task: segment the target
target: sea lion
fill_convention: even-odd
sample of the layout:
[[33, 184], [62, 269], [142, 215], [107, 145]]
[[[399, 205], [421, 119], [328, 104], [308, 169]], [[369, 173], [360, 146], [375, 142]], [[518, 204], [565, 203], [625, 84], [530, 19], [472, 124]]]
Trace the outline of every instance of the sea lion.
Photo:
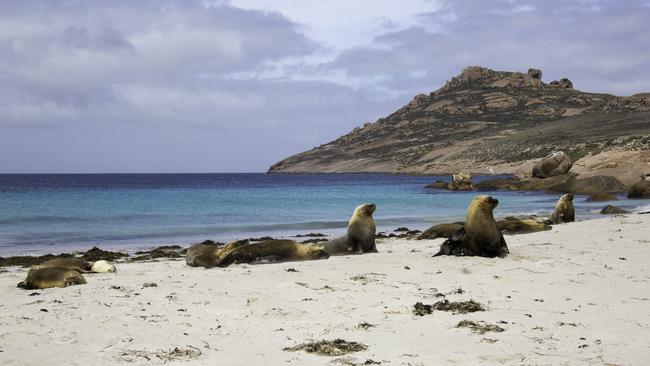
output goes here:
[[104, 260], [100, 260], [95, 262], [89, 262], [80, 258], [54, 258], [32, 267], [32, 269], [49, 268], [62, 268], [77, 271], [81, 273], [86, 273], [93, 272], [97, 273], [104, 272], [116, 272], [115, 266]]
[[330, 255], [340, 255], [356, 253], [359, 254], [373, 252], [377, 252], [375, 242], [376, 226], [372, 215], [376, 209], [376, 204], [363, 204], [356, 207], [354, 212], [349, 221], [346, 235], [320, 244], [323, 249]]
[[497, 227], [502, 233], [509, 234], [517, 234], [530, 233], [548, 230], [550, 230], [552, 222], [551, 221], [540, 217], [532, 216], [528, 217], [507, 217], [498, 221], [497, 222]]
[[227, 266], [233, 263], [249, 263], [264, 260], [270, 260], [276, 262], [292, 261], [311, 260], [325, 259], [329, 258], [329, 254], [317, 244], [301, 244], [293, 240], [269, 240], [256, 243], [240, 246], [226, 254], [220, 263], [221, 268]]
[[569, 193], [564, 195], [559, 198], [555, 206], [555, 209], [551, 217], [551, 221], [555, 224], [573, 222], [575, 221], [575, 209], [573, 204], [574, 194]]
[[29, 270], [26, 280], [18, 283], [17, 287], [33, 290], [34, 289], [43, 289], [55, 287], [63, 288], [72, 285], [87, 284], [86, 280], [79, 271], [72, 269], [53, 267], [46, 267], [44, 268], [33, 268]]
[[237, 248], [249, 244], [249, 240], [237, 240], [221, 246], [206, 244], [196, 244], [188, 249], [186, 255], [186, 262], [189, 266], [196, 267], [202, 267], [206, 268], [219, 267], [224, 257], [225, 256]]
[[421, 233], [418, 238], [419, 240], [426, 239], [447, 238], [451, 237], [454, 233], [464, 225], [464, 222], [455, 222], [453, 223], [448, 223], [438, 224], [433, 226]]
[[493, 210], [498, 204], [498, 200], [486, 195], [481, 195], [474, 198], [471, 202], [468, 208], [465, 224], [443, 243], [440, 250], [435, 256], [445, 255], [468, 256], [499, 257], [504, 257], [509, 253], [506, 242], [498, 228], [495, 220], [493, 216]]

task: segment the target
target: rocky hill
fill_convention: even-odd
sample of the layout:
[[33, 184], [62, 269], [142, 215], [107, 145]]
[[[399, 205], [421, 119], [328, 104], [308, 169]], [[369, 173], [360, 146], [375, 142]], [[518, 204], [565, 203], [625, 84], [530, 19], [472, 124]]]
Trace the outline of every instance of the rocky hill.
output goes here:
[[[472, 66], [465, 69], [441, 88], [427, 95], [419, 94], [409, 103], [392, 114], [373, 123], [368, 123], [335, 140], [276, 163], [268, 171], [272, 173], [339, 172], [375, 172], [429, 174], [447, 174], [463, 170], [475, 173], [514, 173], [527, 170], [531, 161], [558, 149], [567, 152], [576, 163], [575, 169], [586, 171], [613, 170], [630, 171], [631, 168], [644, 170], [650, 151], [650, 93], [623, 97], [578, 91], [568, 79], [543, 83], [541, 70], [531, 68], [527, 73], [495, 71], [480, 67]], [[641, 172], [630, 172], [636, 179]]]

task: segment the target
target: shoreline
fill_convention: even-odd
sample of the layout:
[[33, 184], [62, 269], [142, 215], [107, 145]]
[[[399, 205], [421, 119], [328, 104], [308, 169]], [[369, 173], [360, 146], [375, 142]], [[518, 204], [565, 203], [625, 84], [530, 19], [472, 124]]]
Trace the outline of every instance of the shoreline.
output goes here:
[[[504, 259], [471, 257], [432, 257], [444, 239], [427, 240], [379, 239], [378, 254], [336, 257], [327, 260], [250, 265], [208, 269], [188, 267], [182, 258], [117, 264], [117, 274], [87, 274], [88, 284], [60, 289], [27, 291], [14, 287], [26, 274], [26, 268], [6, 267], [0, 277], [4, 295], [0, 323], [8, 325], [0, 332], [2, 357], [8, 365], [64, 364], [72, 360], [81, 363], [91, 362], [148, 365], [164, 361], [174, 364], [222, 362], [233, 366], [267, 362], [322, 365], [392, 364], [500, 364], [643, 365], [650, 356], [650, 349], [645, 341], [650, 335], [650, 298], [650, 276], [645, 265], [650, 254], [650, 241], [647, 237], [650, 215], [629, 214], [554, 226], [550, 231], [506, 237], [511, 254]], [[300, 351], [283, 350], [310, 341], [339, 339], [364, 345], [368, 349], [339, 356], [322, 356]], [[412, 312], [415, 303], [432, 304], [442, 300], [478, 302], [485, 310], [461, 315], [439, 310], [419, 317]], [[481, 326], [474, 330], [458, 326], [466, 320]]]

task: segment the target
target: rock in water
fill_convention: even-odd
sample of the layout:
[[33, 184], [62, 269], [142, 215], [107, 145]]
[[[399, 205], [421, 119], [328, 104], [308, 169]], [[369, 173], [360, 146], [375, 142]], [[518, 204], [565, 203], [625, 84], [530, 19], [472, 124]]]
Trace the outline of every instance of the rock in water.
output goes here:
[[630, 212], [615, 206], [611, 205], [606, 205], [600, 212], [600, 214], [625, 214]]
[[572, 168], [572, 163], [568, 155], [562, 151], [558, 151], [550, 154], [534, 165], [532, 173], [534, 177], [543, 178], [551, 177], [565, 174]]
[[646, 199], [650, 198], [650, 181], [644, 180], [634, 184], [629, 190], [627, 197], [633, 199]]
[[613, 201], [618, 199], [616, 195], [612, 193], [605, 192], [601, 192], [599, 193], [593, 194], [586, 199], [586, 202], [596, 202]]
[[449, 186], [449, 190], [473, 190], [472, 177], [470, 173], [458, 173], [452, 175], [452, 182]]

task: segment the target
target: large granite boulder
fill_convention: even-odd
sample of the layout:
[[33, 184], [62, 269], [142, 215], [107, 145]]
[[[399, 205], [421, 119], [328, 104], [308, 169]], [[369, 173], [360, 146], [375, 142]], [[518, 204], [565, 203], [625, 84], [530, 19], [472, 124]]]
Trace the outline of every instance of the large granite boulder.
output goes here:
[[607, 192], [598, 192], [600, 193], [593, 194], [586, 199], [586, 202], [601, 202], [618, 200], [618, 198], [615, 194]]
[[472, 177], [470, 173], [458, 173], [452, 175], [452, 182], [449, 186], [449, 190], [473, 190]]
[[628, 189], [621, 181], [614, 177], [610, 176], [591, 176], [593, 177], [578, 178], [574, 177], [564, 182], [549, 187], [548, 191], [567, 193], [582, 194], [589, 195], [606, 192], [610, 193], [617, 192], [624, 192]]
[[650, 181], [647, 180], [643, 180], [632, 185], [629, 190], [627, 197], [633, 199], [650, 199]]
[[630, 212], [615, 206], [611, 205], [606, 205], [600, 212], [600, 214], [625, 214]]
[[551, 153], [533, 166], [532, 175], [538, 178], [546, 178], [565, 174], [572, 168], [572, 163], [568, 155], [562, 151], [560, 151]]

